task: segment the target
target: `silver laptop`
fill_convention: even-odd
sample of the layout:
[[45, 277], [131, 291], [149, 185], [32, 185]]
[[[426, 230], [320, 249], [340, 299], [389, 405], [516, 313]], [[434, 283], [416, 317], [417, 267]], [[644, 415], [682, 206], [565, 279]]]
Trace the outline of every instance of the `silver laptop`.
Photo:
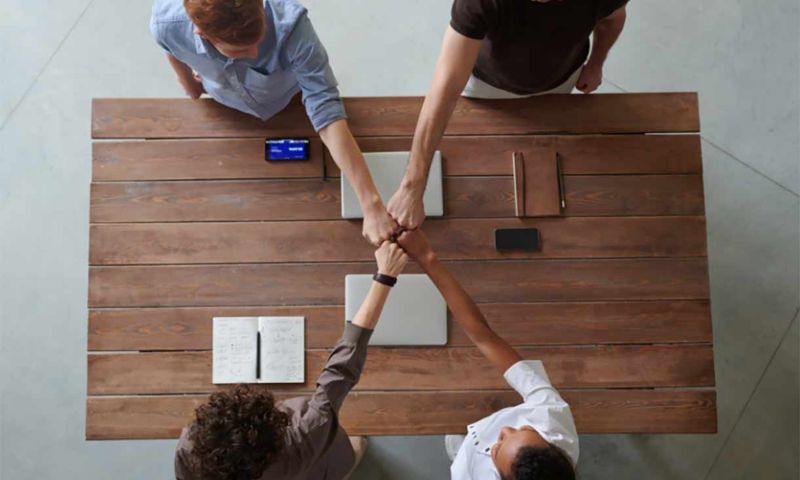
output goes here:
[[[379, 194], [386, 205], [399, 186], [405, 173], [409, 152], [372, 152], [364, 154], [366, 163]], [[443, 210], [441, 159], [441, 153], [436, 151], [433, 158], [423, 199], [425, 214], [429, 217], [443, 216]], [[364, 218], [356, 195], [346, 178], [342, 174], [341, 179], [341, 214], [343, 218]]]
[[[447, 341], [447, 313], [445, 301], [432, 281], [425, 274], [404, 274], [399, 276], [397, 284], [393, 287], [382, 312], [381, 317], [370, 339], [369, 345], [445, 345]], [[352, 321], [366, 296], [373, 280], [371, 275], [347, 275], [345, 279], [345, 322]]]

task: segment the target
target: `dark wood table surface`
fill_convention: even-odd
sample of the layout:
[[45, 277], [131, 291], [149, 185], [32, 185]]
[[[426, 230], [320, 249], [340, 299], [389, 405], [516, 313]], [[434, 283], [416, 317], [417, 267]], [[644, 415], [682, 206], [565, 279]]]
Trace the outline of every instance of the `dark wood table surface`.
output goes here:
[[[495, 330], [518, 348], [524, 358], [543, 360], [553, 382], [571, 405], [580, 433], [716, 432], [716, 409], [698, 106], [695, 93], [582, 95], [557, 95], [510, 101], [460, 100], [442, 143], [445, 217], [428, 219], [423, 227], [437, 251], [477, 302]], [[306, 384], [268, 386], [281, 398], [309, 393], [328, 353], [343, 328], [344, 275], [374, 271], [373, 249], [360, 238], [360, 223], [340, 219], [339, 173], [297, 102], [266, 123], [225, 108], [210, 100], [158, 99], [96, 99], [93, 103], [93, 179], [91, 184], [86, 436], [90, 439], [174, 438], [211, 391], [226, 387], [211, 384], [211, 320], [213, 316], [298, 315], [306, 316]], [[450, 320], [448, 345], [441, 347], [371, 347], [362, 379], [343, 407], [342, 422], [352, 434], [384, 435], [460, 433], [471, 422], [520, 399]], [[414, 97], [346, 98], [351, 129], [364, 151], [408, 151], [422, 98]], [[557, 216], [520, 218], [515, 215], [514, 151], [531, 158], [560, 157], [566, 206]], [[264, 137], [311, 137], [313, 157], [307, 162], [268, 163], [263, 160]], [[541, 252], [500, 253], [493, 248], [495, 228], [538, 227], [542, 236]], [[536, 195], [528, 184], [522, 194]], [[420, 272], [412, 262], [406, 272]]]

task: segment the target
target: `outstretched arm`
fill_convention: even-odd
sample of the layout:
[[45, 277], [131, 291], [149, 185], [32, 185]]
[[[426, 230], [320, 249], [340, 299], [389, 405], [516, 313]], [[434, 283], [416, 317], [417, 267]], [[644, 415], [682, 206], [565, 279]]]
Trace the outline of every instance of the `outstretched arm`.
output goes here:
[[[372, 331], [377, 323], [390, 290], [389, 286], [373, 282], [368, 294], [354, 318], [351, 324], [347, 324], [342, 337], [334, 347], [318, 379], [316, 391], [312, 397], [311, 403], [317, 411], [337, 412], [349, 392], [358, 381], [367, 356], [367, 345]], [[395, 277], [402, 271], [407, 261], [407, 255], [394, 243], [384, 242], [375, 253], [379, 273]]]
[[442, 294], [455, 320], [464, 330], [472, 341], [486, 358], [501, 372], [505, 372], [521, 359], [517, 351], [491, 329], [475, 303], [455, 278], [438, 259], [420, 230], [405, 231], [398, 240], [405, 251], [423, 268]]
[[388, 203], [388, 211], [403, 228], [413, 229], [419, 227], [425, 218], [422, 199], [433, 154], [437, 148], [454, 109], [459, 96], [465, 86], [476, 61], [480, 49], [481, 41], [464, 36], [448, 26], [437, 63], [431, 87], [423, 103], [416, 127], [406, 173], [400, 187]]

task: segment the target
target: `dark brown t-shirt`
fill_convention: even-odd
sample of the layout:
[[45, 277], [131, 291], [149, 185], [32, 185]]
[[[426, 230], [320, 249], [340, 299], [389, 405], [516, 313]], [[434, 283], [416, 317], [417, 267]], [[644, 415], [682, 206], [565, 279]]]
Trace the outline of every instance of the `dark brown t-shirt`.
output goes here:
[[606, 17], [625, 4], [628, 0], [552, 0], [546, 3], [530, 0], [454, 0], [451, 13], [451, 27], [464, 36], [483, 41], [473, 73], [476, 77], [495, 87], [518, 94], [531, 94], [548, 90], [561, 84], [584, 63], [589, 53], [591, 33], [598, 21]]

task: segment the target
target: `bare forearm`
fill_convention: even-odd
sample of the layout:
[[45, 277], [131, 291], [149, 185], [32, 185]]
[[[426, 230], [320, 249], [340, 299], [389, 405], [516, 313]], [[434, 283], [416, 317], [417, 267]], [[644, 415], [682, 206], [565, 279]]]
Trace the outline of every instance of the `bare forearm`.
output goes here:
[[379, 319], [387, 298], [390, 291], [390, 287], [373, 281], [368, 294], [352, 321], [353, 324], [366, 329], [374, 329]]
[[355, 192], [361, 205], [368, 208], [382, 206], [382, 201], [371, 178], [362, 154], [348, 127], [346, 120], [342, 119], [336, 121], [321, 129], [319, 133], [322, 140], [330, 152], [334, 161], [349, 181]]
[[192, 79], [193, 72], [190, 67], [183, 63], [173, 56], [167, 53], [166, 55], [168, 62], [175, 72], [178, 77], [179, 81], [188, 81]]
[[592, 50], [586, 64], [600, 67], [604, 64], [610, 50], [619, 37], [623, 29], [626, 17], [624, 8], [619, 11], [614, 13], [613, 15], [602, 20], [597, 24], [593, 32]]
[[415, 130], [408, 167], [404, 181], [407, 187], [424, 185], [433, 155], [439, 144], [460, 95], [468, 80], [480, 50], [480, 41], [468, 38], [448, 27], [444, 37], [442, 48], [436, 66], [430, 90], [423, 103]]
[[451, 117], [456, 104], [464, 85], [450, 85], [446, 84], [436, 84], [425, 98], [415, 130], [408, 167], [404, 180], [405, 186], [425, 186], [433, 155], [440, 143], [445, 129]]
[[442, 294], [455, 321], [465, 332], [486, 358], [501, 372], [505, 372], [508, 368], [521, 359], [518, 353], [504, 340], [493, 331], [472, 299], [455, 278], [435, 257], [419, 261], [422, 267]]

